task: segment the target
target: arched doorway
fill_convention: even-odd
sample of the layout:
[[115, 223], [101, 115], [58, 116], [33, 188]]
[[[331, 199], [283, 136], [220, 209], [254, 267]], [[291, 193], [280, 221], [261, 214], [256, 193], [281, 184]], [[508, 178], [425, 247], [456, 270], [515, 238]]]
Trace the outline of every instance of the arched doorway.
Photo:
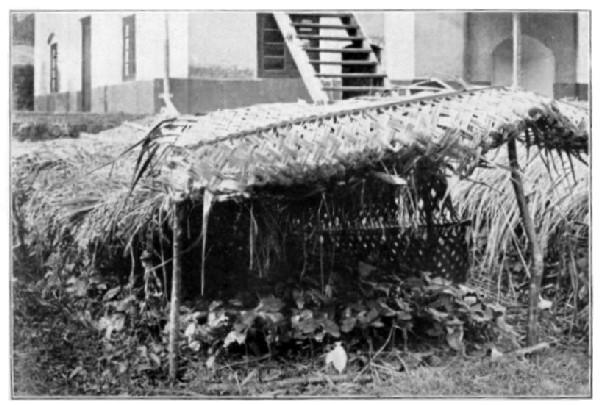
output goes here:
[[[520, 86], [524, 88], [552, 98], [555, 73], [555, 59], [552, 51], [535, 38], [524, 35], [522, 37], [522, 54], [520, 70]], [[513, 59], [512, 38], [507, 38], [498, 45], [494, 50], [492, 54], [493, 61], [492, 80], [492, 84], [497, 85], [512, 85], [512, 67]]]

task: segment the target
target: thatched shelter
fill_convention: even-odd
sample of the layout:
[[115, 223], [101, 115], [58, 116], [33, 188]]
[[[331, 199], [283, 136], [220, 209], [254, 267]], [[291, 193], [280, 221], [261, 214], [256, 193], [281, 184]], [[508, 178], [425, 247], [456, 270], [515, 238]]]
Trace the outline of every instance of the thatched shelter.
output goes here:
[[[464, 239], [464, 218], [458, 218], [448, 197], [446, 177], [450, 172], [465, 178], [477, 167], [486, 164], [485, 153], [515, 139], [524, 145], [566, 154], [568, 160], [579, 159], [588, 151], [587, 114], [577, 106], [544, 98], [535, 94], [501, 88], [486, 88], [468, 91], [412, 97], [387, 96], [377, 99], [349, 100], [330, 105], [292, 104], [270, 104], [232, 110], [217, 111], [204, 116], [183, 116], [158, 121], [145, 137], [116, 135], [113, 139], [59, 140], [15, 156], [16, 173], [35, 174], [35, 179], [14, 179], [34, 184], [23, 211], [34, 232], [52, 230], [57, 242], [67, 235], [82, 247], [99, 249], [109, 240], [122, 248], [131, 249], [134, 240], [143, 245], [153, 232], [167, 227], [173, 201], [187, 201], [201, 235], [193, 238], [201, 248], [202, 274], [207, 243], [211, 243], [211, 210], [214, 204], [215, 228], [220, 216], [231, 217], [233, 207], [219, 211], [218, 206], [234, 206], [240, 221], [227, 231], [240, 233], [243, 222], [246, 268], [261, 267], [260, 259], [271, 263], [281, 252], [281, 246], [261, 253], [273, 238], [265, 236], [262, 245], [256, 237], [268, 226], [281, 225], [280, 234], [294, 234], [303, 239], [312, 231], [325, 232], [331, 245], [352, 244], [347, 235], [335, 237], [344, 228], [361, 229], [374, 248], [374, 237], [366, 235], [380, 228], [427, 229], [432, 235], [436, 226], [455, 228], [450, 239]], [[270, 224], [256, 214], [262, 211], [278, 212], [279, 217], [271, 215]], [[440, 249], [437, 245], [423, 246], [415, 250]], [[448, 263], [431, 264], [444, 270]], [[363, 200], [365, 194], [372, 198], [371, 205]], [[465, 266], [464, 259], [457, 259], [455, 265]], [[375, 238], [379, 246], [385, 235]]]
[[[204, 116], [182, 116], [160, 119], [143, 135], [55, 141], [15, 153], [13, 184], [13, 204], [17, 244], [37, 247], [39, 254], [89, 252], [93, 265], [125, 253], [131, 257], [131, 284], [139, 273], [162, 269], [165, 287], [171, 279], [171, 325], [177, 325], [182, 269], [185, 284], [213, 297], [233, 291], [249, 291], [252, 280], [285, 274], [313, 277], [324, 291], [334, 275], [373, 264], [391, 271], [427, 271], [464, 282], [469, 265], [467, 228], [474, 218], [461, 216], [450, 197], [448, 177], [469, 178], [476, 169], [493, 165], [488, 152], [508, 144], [510, 178], [533, 261], [531, 276], [529, 328], [535, 325], [543, 258], [523, 187], [516, 145], [546, 154], [556, 153], [574, 169], [573, 158], [585, 163], [589, 139], [587, 111], [575, 105], [501, 87], [407, 97], [392, 96], [349, 100], [329, 105], [273, 104], [213, 112]], [[177, 327], [171, 326], [171, 354], [175, 362]], [[172, 268], [171, 278], [165, 269]]]

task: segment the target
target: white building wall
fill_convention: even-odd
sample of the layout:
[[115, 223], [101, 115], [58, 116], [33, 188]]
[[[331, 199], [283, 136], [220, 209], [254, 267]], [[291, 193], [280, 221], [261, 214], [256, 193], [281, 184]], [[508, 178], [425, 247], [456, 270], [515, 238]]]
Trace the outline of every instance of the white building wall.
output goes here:
[[415, 78], [415, 12], [388, 12], [385, 14], [384, 25], [385, 47], [383, 53], [386, 72], [390, 80], [411, 80]]
[[423, 11], [415, 13], [415, 32], [414, 36], [415, 56], [415, 76], [421, 78], [436, 77], [445, 80], [454, 80], [464, 77], [465, 33], [465, 13], [452, 11], [448, 12], [442, 11], [438, 12]]
[[186, 78], [188, 71], [188, 15], [184, 13], [145, 12], [136, 14], [136, 49], [137, 65], [136, 80], [150, 80], [164, 77], [164, 66], [165, 16], [168, 15], [169, 22], [170, 78]]
[[93, 13], [91, 19], [91, 64], [92, 88], [103, 86], [114, 85], [122, 82], [122, 40], [122, 18], [130, 14], [124, 13]]
[[[52, 41], [58, 43], [59, 92], [76, 92], [81, 90], [81, 18], [91, 15], [91, 62], [92, 88], [123, 83], [122, 70], [123, 45], [122, 32], [123, 18], [133, 14], [118, 12], [86, 13], [53, 13], [43, 12], [35, 14], [35, 48], [34, 52], [35, 70], [35, 95], [49, 94], [50, 60], [50, 47], [48, 36], [54, 33]], [[136, 13], [136, 80], [151, 80], [164, 77], [164, 13], [160, 12]], [[186, 78], [188, 71], [188, 16], [181, 12], [169, 13], [170, 57], [170, 73], [172, 78]]]
[[256, 12], [210, 12], [193, 12], [189, 14], [189, 65], [195, 71], [197, 76], [204, 77], [255, 78], [257, 65], [257, 19]]
[[385, 39], [384, 36], [385, 12], [356, 12], [354, 14], [357, 19], [360, 23], [362, 28], [367, 36], [376, 44], [380, 45], [384, 43]]

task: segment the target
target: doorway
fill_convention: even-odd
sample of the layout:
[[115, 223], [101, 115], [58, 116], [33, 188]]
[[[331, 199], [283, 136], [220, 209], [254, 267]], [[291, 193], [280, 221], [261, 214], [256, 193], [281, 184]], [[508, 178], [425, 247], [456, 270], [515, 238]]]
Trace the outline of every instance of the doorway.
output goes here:
[[[553, 97], [553, 92], [555, 72], [555, 58], [553, 52], [540, 41], [527, 35], [522, 35], [522, 53], [520, 71], [520, 87], [548, 97]], [[512, 82], [512, 69], [513, 57], [512, 38], [508, 38], [500, 43], [494, 50], [492, 56], [493, 61], [492, 82], [493, 85], [499, 85], [510, 86]]]
[[91, 111], [91, 33], [91, 17], [89, 16], [81, 19], [82, 50], [81, 67], [81, 111]]

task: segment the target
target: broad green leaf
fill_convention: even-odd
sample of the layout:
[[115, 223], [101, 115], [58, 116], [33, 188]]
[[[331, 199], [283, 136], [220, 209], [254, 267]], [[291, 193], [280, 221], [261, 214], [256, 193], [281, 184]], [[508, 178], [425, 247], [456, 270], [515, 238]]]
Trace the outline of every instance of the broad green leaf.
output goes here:
[[354, 329], [354, 328], [356, 324], [356, 318], [352, 317], [347, 317], [342, 321], [341, 330], [345, 333], [347, 333]]
[[457, 351], [462, 351], [463, 347], [463, 332], [462, 328], [454, 328], [450, 331], [452, 332], [447, 333], [446, 338], [448, 345], [453, 349]]
[[261, 309], [259, 310], [270, 312], [275, 312], [280, 311], [283, 307], [284, 305], [282, 301], [278, 298], [272, 296], [270, 297], [266, 297], [261, 299], [257, 308], [257, 310]]
[[112, 319], [113, 325], [113, 329], [116, 331], [120, 331], [123, 329], [125, 321], [125, 316], [122, 314], [115, 314]]
[[192, 339], [196, 331], [196, 324], [194, 323], [189, 323], [184, 333], [184, 335], [187, 339], [188, 337], [188, 342]]
[[222, 306], [222, 301], [218, 300], [214, 301], [213, 300], [209, 306], [209, 311], [211, 311], [211, 312]]
[[500, 304], [496, 303], [489, 303], [485, 305], [492, 310], [497, 313], [504, 313], [506, 312], [506, 308]]
[[411, 314], [407, 312], [403, 311], [396, 311], [396, 318], [401, 321], [409, 321], [413, 318]]
[[430, 328], [426, 330], [426, 334], [430, 336], [435, 337], [441, 336], [444, 332], [440, 324], [436, 323]]
[[88, 286], [86, 281], [81, 279], [76, 279], [72, 278], [68, 281], [72, 281], [71, 285], [66, 289], [67, 292], [73, 294], [78, 297], [83, 297], [87, 295], [87, 288]]
[[359, 273], [361, 278], [367, 278], [372, 272], [376, 270], [376, 267], [370, 264], [360, 261], [359, 262], [358, 267]]
[[340, 336], [340, 333], [338, 325], [333, 321], [329, 319], [325, 319], [323, 322], [323, 331], [328, 334], [336, 338]]
[[261, 312], [260, 315], [262, 318], [267, 320], [272, 324], [276, 324], [282, 322], [284, 319], [284, 317], [281, 313], [277, 312]]
[[122, 287], [118, 286], [107, 291], [103, 298], [104, 301], [106, 301], [110, 300], [116, 296], [119, 292], [121, 288]]
[[127, 370], [129, 366], [127, 361], [121, 361], [120, 363], [119, 361], [119, 366], [118, 373], [120, 374], [124, 374]]
[[302, 320], [299, 325], [300, 330], [305, 334], [313, 334], [317, 327], [318, 326], [316, 321], [312, 318], [307, 318], [309, 319]]
[[295, 288], [292, 292], [292, 296], [296, 304], [299, 309], [303, 309], [304, 305], [305, 305], [305, 301], [303, 292], [296, 289]]
[[427, 308], [426, 311], [427, 312], [437, 321], [440, 321], [447, 318], [449, 314], [445, 313], [444, 313], [433, 308]]
[[233, 330], [229, 332], [229, 333], [225, 338], [223, 343], [223, 347], [227, 348], [230, 345], [235, 342], [236, 342], [241, 345], [245, 344], [246, 337], [246, 333], [241, 333], [234, 330]]
[[208, 322], [207, 323], [210, 328], [216, 328], [222, 325], [227, 322], [228, 318], [224, 310], [220, 309], [222, 310], [213, 311], [209, 312], [208, 318]]
[[215, 365], [216, 355], [212, 355], [208, 357], [205, 363], [206, 368], [210, 370], [214, 370]]
[[241, 321], [242, 324], [247, 328], [253, 325], [257, 316], [257, 314], [255, 310], [251, 310], [247, 311], [241, 311], [240, 315]]
[[127, 312], [127, 310], [131, 308], [131, 304], [135, 303], [136, 299], [137, 298], [133, 295], [128, 295], [128, 296], [118, 302], [116, 306], [116, 310], [120, 312]]
[[380, 307], [382, 308], [381, 315], [384, 317], [391, 317], [395, 315], [396, 313], [396, 311], [391, 308], [382, 300], [379, 303]]
[[[160, 367], [161, 363], [160, 357], [154, 353], [149, 353], [149, 357], [152, 361], [155, 367]], [[196, 341], [195, 343], [197, 343]]]
[[243, 305], [242, 301], [234, 298], [235, 299], [232, 299], [228, 300], [228, 303], [232, 306], [238, 307], [242, 307]]
[[151, 342], [150, 345], [152, 351], [156, 353], [160, 353], [163, 352], [164, 348], [164, 347], [162, 344], [154, 342]]

